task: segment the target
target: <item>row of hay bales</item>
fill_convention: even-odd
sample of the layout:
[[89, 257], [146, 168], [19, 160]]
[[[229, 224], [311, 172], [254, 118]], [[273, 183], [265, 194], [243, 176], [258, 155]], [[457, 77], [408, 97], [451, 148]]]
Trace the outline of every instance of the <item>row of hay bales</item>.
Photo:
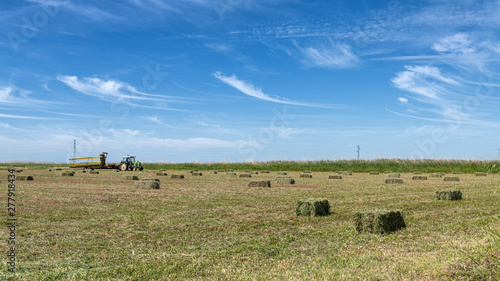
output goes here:
[[[354, 226], [357, 232], [365, 232], [379, 234], [391, 233], [406, 228], [403, 211], [401, 210], [376, 209], [374, 210], [366, 210], [355, 212], [353, 220]], [[310, 217], [327, 216], [330, 214], [330, 204], [328, 200], [324, 198], [307, 198], [297, 200], [295, 210], [296, 216], [306, 216]], [[453, 201], [462, 199], [462, 192], [459, 190], [438, 190], [436, 193], [436, 199]]]

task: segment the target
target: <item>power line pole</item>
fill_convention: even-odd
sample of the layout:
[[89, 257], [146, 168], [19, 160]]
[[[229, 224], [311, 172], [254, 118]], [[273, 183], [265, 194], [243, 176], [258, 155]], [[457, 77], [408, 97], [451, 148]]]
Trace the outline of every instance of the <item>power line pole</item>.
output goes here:
[[76, 139], [74, 139], [74, 157], [72, 158], [76, 158]]
[[357, 145], [357, 159], [359, 162], [360, 158], [360, 147], [361, 146]]

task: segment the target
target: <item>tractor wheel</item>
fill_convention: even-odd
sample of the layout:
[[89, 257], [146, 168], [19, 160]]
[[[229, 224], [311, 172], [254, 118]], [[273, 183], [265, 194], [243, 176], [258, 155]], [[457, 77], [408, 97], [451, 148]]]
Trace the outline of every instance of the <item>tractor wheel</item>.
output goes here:
[[119, 165], [119, 169], [122, 171], [126, 171], [127, 169], [127, 164], [125, 163], [123, 163]]

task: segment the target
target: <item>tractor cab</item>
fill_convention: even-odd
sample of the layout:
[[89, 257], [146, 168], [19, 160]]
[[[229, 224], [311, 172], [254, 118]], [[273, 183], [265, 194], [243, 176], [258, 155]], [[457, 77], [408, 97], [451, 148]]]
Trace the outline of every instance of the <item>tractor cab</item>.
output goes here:
[[130, 171], [143, 170], [143, 168], [141, 162], [137, 161], [135, 156], [131, 156], [127, 155], [128, 156], [123, 156], [122, 160], [119, 166], [119, 169], [123, 171]]
[[126, 155], [128, 156], [123, 156], [121, 163], [126, 163], [133, 162], [137, 161], [135, 159], [135, 156], [130, 156]]

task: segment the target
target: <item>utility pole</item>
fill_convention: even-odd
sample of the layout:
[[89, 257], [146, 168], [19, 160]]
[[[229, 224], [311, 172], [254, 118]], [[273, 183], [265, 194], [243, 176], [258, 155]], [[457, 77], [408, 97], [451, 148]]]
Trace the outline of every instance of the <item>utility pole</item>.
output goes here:
[[359, 162], [360, 158], [360, 147], [361, 146], [357, 145], [357, 159]]
[[74, 139], [74, 154], [73, 158], [76, 158], [76, 139]]

